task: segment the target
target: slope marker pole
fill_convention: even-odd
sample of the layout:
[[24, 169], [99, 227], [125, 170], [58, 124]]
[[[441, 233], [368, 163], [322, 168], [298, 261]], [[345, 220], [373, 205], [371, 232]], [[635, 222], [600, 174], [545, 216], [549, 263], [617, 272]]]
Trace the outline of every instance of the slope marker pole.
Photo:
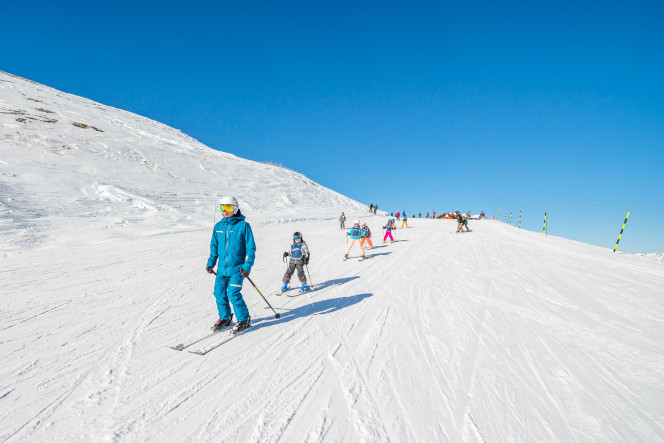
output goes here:
[[615, 253], [617, 249], [619, 241], [620, 241], [622, 234], [628, 219], [630, 212], [628, 212], [626, 216], [625, 220], [620, 231], [619, 236], [613, 251]]

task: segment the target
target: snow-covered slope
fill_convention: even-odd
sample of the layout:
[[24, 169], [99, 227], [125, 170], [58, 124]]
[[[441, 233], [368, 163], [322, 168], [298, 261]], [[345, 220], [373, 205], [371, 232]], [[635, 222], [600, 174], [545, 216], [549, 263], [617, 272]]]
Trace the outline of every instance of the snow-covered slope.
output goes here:
[[[471, 232], [456, 235], [454, 221], [409, 219], [410, 228], [396, 230], [396, 242], [383, 245], [380, 236], [385, 217], [366, 216], [375, 237], [369, 260], [341, 260], [347, 239], [336, 223], [337, 212], [365, 211], [364, 207], [294, 173], [212, 151], [175, 131], [150, 121], [0, 73], [0, 111], [23, 114], [0, 114], [0, 164], [3, 208], [0, 243], [0, 355], [0, 441], [350, 441], [497, 441], [664, 441], [664, 266], [653, 260], [521, 230], [495, 221], [471, 221]], [[216, 319], [212, 277], [205, 273], [214, 198], [225, 192], [239, 194], [257, 239], [258, 251], [252, 279], [282, 316], [277, 320], [251, 285], [243, 287], [254, 325], [248, 332], [202, 357], [166, 347], [202, 336]], [[315, 292], [294, 298], [274, 295], [285, 269], [280, 257], [295, 230], [301, 231], [313, 254], [309, 269]], [[16, 122], [22, 116], [39, 116], [36, 106], [53, 112], [58, 122]], [[105, 132], [72, 126], [72, 122], [86, 123]], [[242, 171], [238, 182], [224, 171]], [[201, 344], [221, 342], [217, 335]]]
[[164, 233], [208, 225], [214, 220], [215, 202], [219, 196], [232, 193], [238, 197], [245, 215], [273, 221], [301, 218], [337, 217], [342, 210], [364, 210], [365, 206], [317, 184], [301, 174], [273, 165], [254, 162], [211, 149], [174, 129], [143, 117], [58, 91], [0, 71], [0, 214], [2, 218], [1, 232], [10, 243], [22, 245], [58, 238], [58, 231], [64, 228], [74, 232], [87, 231], [104, 238], [110, 235], [133, 235], [136, 225], [150, 226]]

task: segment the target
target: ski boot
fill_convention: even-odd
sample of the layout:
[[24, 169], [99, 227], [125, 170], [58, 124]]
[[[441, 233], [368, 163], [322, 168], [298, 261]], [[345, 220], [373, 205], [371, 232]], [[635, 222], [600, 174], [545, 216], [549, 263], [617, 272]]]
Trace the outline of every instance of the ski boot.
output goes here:
[[346, 261], [348, 258], [348, 254], [345, 254], [343, 260], [344, 261]]
[[281, 288], [280, 292], [276, 295], [280, 295], [284, 293], [288, 288], [288, 284], [287, 282], [283, 282]]
[[250, 318], [249, 316], [246, 320], [237, 322], [231, 331], [231, 335], [237, 335], [241, 333], [250, 327]]
[[215, 333], [231, 325], [233, 316], [232, 312], [231, 315], [229, 319], [220, 319], [213, 325], [211, 329]]
[[358, 260], [358, 261], [362, 261], [365, 260], [366, 256], [365, 258], [365, 255], [361, 255]]
[[310, 289], [306, 282], [302, 282], [302, 285], [300, 291], [302, 293], [308, 292]]

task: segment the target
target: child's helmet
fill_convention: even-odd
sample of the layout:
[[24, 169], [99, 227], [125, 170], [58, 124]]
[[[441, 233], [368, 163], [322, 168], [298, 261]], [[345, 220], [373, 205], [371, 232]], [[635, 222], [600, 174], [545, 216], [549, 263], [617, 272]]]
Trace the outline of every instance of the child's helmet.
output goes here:
[[362, 226], [366, 226], [367, 225], [366, 222], [362, 222]]
[[300, 232], [298, 231], [293, 234], [293, 238], [294, 240], [297, 239], [302, 239], [302, 236]]
[[356, 224], [360, 225], [358, 224], [360, 223], [358, 219], [355, 219], [353, 222], [354, 226]]

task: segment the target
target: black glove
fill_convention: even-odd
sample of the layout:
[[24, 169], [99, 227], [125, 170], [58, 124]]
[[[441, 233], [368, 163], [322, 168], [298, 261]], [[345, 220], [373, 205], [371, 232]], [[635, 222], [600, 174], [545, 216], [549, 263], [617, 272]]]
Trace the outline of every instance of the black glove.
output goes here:
[[246, 269], [241, 268], [240, 270], [240, 274], [241, 276], [246, 278], [249, 277], [250, 272], [245, 270]]
[[305, 256], [303, 259], [303, 263], [306, 265], [308, 265], [309, 261], [309, 257], [310, 259], [309, 255]]
[[207, 272], [211, 274], [215, 273], [214, 272], [214, 267], [212, 266], [207, 266], [206, 269]]
[[289, 256], [289, 252], [284, 252], [283, 254], [283, 258], [284, 258]]

